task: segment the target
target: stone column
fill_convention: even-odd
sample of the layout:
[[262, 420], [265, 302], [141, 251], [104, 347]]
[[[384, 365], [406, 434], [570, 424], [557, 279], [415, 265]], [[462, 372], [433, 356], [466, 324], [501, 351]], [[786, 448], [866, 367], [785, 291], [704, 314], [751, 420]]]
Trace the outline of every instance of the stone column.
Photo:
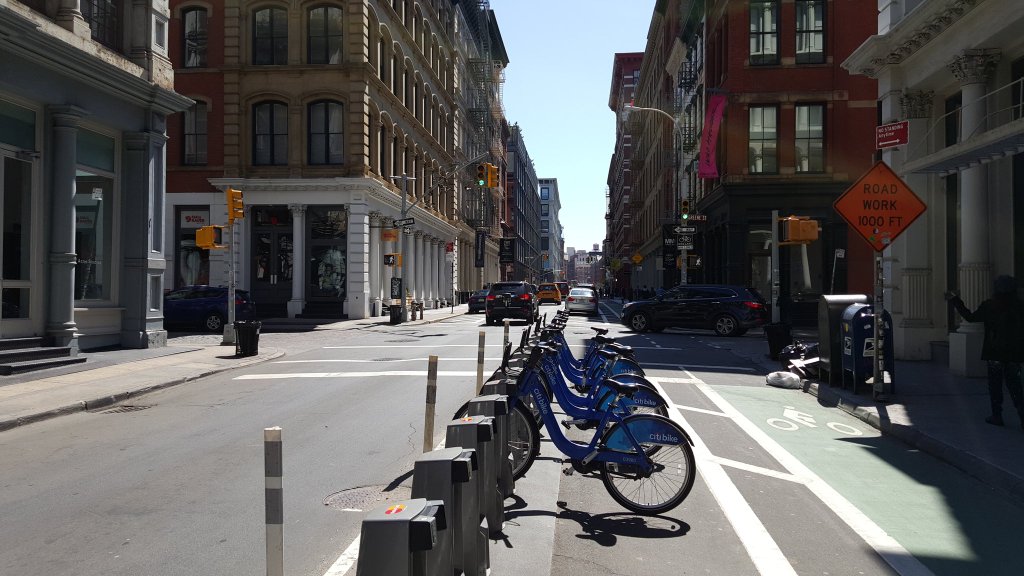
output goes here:
[[346, 288], [345, 311], [350, 319], [360, 319], [369, 317], [368, 297], [369, 293], [368, 277], [369, 225], [369, 210], [364, 196], [353, 192], [351, 201], [348, 206], [348, 233], [346, 255], [347, 259], [346, 268]]
[[80, 0], [59, 0], [59, 4], [56, 16], [56, 20], [57, 24], [73, 33], [77, 36], [88, 39], [91, 38], [91, 30], [80, 9]]
[[[968, 307], [973, 309], [992, 293], [992, 267], [988, 243], [988, 227], [979, 224], [988, 220], [988, 192], [986, 166], [977, 165], [960, 173], [960, 207], [961, 261], [958, 268], [959, 287], [961, 296]], [[986, 84], [999, 60], [999, 51], [977, 49], [964, 51], [949, 64], [950, 69], [962, 86], [961, 142], [984, 133], [987, 112], [986, 101]], [[984, 332], [981, 324], [963, 322], [957, 332], [950, 335], [950, 369], [954, 374], [978, 377], [986, 374], [985, 364], [979, 359]]]
[[289, 318], [295, 318], [304, 311], [304, 280], [306, 276], [305, 235], [305, 219], [306, 205], [300, 204], [291, 204], [287, 206], [292, 214], [293, 221], [292, 248], [293, 252], [292, 257], [293, 272], [292, 279], [292, 293], [291, 298], [287, 304], [287, 310]]
[[425, 270], [425, 299], [430, 302], [430, 308], [434, 307], [433, 303], [436, 298], [437, 293], [436, 278], [436, 253], [437, 239], [432, 236], [425, 237], [425, 260], [424, 264]]
[[77, 133], [81, 119], [88, 114], [85, 110], [74, 106], [59, 106], [48, 109], [52, 117], [52, 180], [46, 204], [49, 210], [44, 217], [49, 229], [50, 250], [48, 255], [49, 269], [46, 332], [56, 346], [70, 346], [77, 349], [76, 326], [74, 319], [74, 279], [77, 260], [75, 242], [76, 209], [74, 199], [76, 192], [76, 145]]
[[381, 280], [384, 268], [381, 247], [381, 226], [382, 216], [380, 212], [371, 211], [369, 215], [370, 230], [369, 263], [369, 289], [371, 314], [379, 315], [381, 310]]
[[[391, 280], [395, 275], [395, 268], [388, 266], [382, 266], [382, 289], [383, 299], [382, 301], [385, 306], [391, 304], [390, 291]], [[394, 241], [382, 241], [381, 253], [393, 253], [397, 252]], [[394, 220], [383, 216], [380, 220], [381, 229], [379, 235], [383, 236], [383, 230], [388, 229], [392, 229]], [[385, 310], [383, 308], [381, 312], [383, 314]]]
[[122, 212], [120, 241], [122, 245], [122, 258], [120, 284], [120, 304], [124, 310], [121, 322], [121, 345], [132, 348], [145, 348], [166, 345], [166, 334], [161, 313], [162, 285], [166, 261], [158, 249], [161, 226], [155, 223], [163, 221], [164, 148], [167, 140], [161, 124], [158, 131], [125, 133], [123, 137], [122, 177], [120, 183]]
[[412, 293], [414, 301], [423, 301], [423, 256], [424, 234], [421, 230], [414, 231], [413, 260], [413, 289]]

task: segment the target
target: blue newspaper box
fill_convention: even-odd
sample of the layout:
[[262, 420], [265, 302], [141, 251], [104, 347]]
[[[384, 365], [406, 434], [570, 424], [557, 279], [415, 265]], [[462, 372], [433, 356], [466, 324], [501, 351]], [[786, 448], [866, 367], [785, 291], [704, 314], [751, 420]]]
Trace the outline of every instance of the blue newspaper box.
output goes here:
[[[842, 348], [842, 366], [843, 372], [842, 385], [845, 389], [848, 376], [852, 379], [852, 390], [856, 393], [859, 386], [874, 375], [874, 324], [873, 305], [856, 302], [847, 307], [843, 313], [841, 324]], [[884, 368], [894, 379], [894, 354], [891, 315], [883, 310], [881, 335], [884, 364]]]

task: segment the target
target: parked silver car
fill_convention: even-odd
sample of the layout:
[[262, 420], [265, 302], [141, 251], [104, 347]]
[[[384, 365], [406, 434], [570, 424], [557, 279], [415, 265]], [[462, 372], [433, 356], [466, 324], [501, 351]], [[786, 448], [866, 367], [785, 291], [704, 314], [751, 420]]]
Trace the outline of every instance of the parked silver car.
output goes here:
[[598, 298], [594, 291], [588, 288], [577, 288], [571, 289], [566, 299], [566, 309], [570, 314], [574, 312], [582, 312], [591, 315], [598, 315]]

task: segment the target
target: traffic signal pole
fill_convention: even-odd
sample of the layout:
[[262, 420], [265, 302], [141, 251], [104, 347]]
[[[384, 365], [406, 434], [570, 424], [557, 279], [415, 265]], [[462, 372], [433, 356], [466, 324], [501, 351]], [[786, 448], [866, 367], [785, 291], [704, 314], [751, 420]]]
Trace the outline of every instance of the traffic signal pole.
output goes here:
[[234, 345], [236, 342], [236, 335], [234, 325], [236, 319], [235, 302], [236, 283], [235, 256], [236, 239], [235, 234], [235, 223], [233, 219], [228, 228], [230, 238], [229, 243], [228, 257], [229, 261], [229, 271], [227, 313], [228, 315], [227, 322], [224, 327], [222, 345]]
[[[405, 295], [408, 290], [405, 280], [408, 276], [408, 267], [410, 259], [407, 250], [408, 241], [404, 226], [401, 235], [401, 255], [400, 278], [402, 282], [401, 309], [401, 314], [402, 322], [407, 322], [409, 319], [409, 312]], [[393, 180], [402, 179], [402, 190], [401, 215], [402, 219], [406, 219], [408, 212], [419, 202], [419, 198], [410, 206], [407, 201], [409, 180], [416, 180], [416, 178], [403, 173], [401, 176], [391, 176]]]

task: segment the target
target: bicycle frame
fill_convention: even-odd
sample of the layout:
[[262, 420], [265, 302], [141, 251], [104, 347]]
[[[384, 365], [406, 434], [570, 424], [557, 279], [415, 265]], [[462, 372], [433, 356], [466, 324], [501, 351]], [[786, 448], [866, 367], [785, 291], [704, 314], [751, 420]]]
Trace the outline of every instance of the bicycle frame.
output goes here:
[[[613, 402], [617, 405], [623, 401], [615, 397], [609, 388], [599, 383], [590, 387], [585, 396], [578, 396], [571, 392], [567, 383], [563, 377], [553, 354], [545, 354], [541, 360], [541, 374], [537, 375], [539, 380], [542, 374], [546, 380], [547, 386], [555, 396], [559, 404], [568, 415], [577, 418], [595, 419], [595, 415], [609, 408], [609, 404]], [[639, 397], [635, 397], [624, 400], [631, 405], [637, 405], [647, 407], [656, 407], [664, 404], [664, 400], [657, 396], [642, 393]]]

